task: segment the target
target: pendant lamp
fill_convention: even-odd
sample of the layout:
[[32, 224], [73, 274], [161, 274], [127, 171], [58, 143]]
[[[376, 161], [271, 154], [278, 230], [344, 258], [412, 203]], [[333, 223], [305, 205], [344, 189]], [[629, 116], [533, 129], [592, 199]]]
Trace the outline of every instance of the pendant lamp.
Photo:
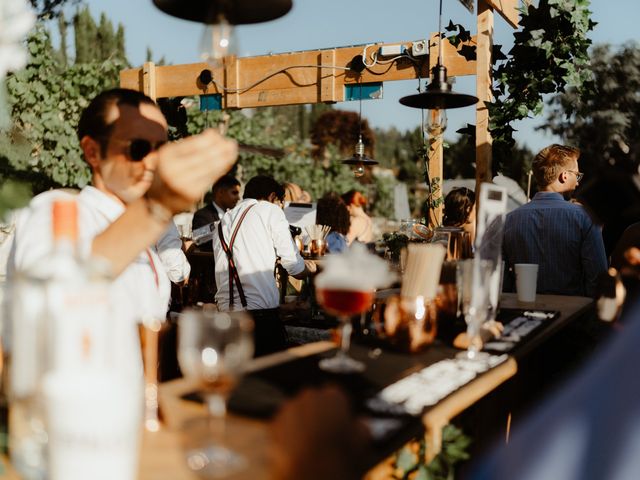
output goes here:
[[362, 118], [361, 114], [362, 108], [362, 83], [360, 78], [359, 87], [360, 92], [359, 97], [359, 103], [358, 126], [359, 128], [358, 141], [355, 147], [355, 151], [353, 156], [340, 162], [346, 165], [350, 165], [353, 173], [355, 177], [361, 177], [364, 175], [366, 167], [378, 164], [378, 162], [370, 158], [365, 155], [365, 146], [362, 140]]
[[209, 24], [216, 23], [221, 15], [232, 25], [249, 24], [264, 22], [276, 19], [288, 13], [292, 6], [292, 0], [162, 0], [152, 0], [157, 8], [170, 15], [183, 19]]
[[292, 7], [292, 0], [153, 0], [154, 4], [165, 13], [182, 19], [204, 23], [205, 27], [200, 43], [200, 55], [202, 60], [214, 68], [220, 67], [224, 57], [236, 54], [237, 44], [234, 37], [234, 25], [259, 23], [276, 19], [286, 14]]
[[439, 5], [438, 57], [437, 63], [431, 71], [431, 81], [424, 92], [400, 98], [400, 103], [409, 107], [425, 109], [449, 109], [465, 107], [478, 103], [478, 98], [472, 95], [458, 93], [453, 91], [447, 80], [447, 70], [442, 61], [442, 0], [440, 0]]

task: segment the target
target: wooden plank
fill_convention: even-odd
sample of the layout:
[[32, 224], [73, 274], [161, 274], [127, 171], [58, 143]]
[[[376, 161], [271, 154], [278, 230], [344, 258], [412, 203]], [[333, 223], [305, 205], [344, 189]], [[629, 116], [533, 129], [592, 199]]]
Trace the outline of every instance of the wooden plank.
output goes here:
[[[222, 93], [226, 88], [228, 98], [222, 102], [229, 108], [241, 108], [263, 106], [343, 101], [344, 97], [343, 85], [358, 83], [359, 76], [347, 69], [353, 58], [366, 52], [370, 63], [371, 54], [383, 44], [373, 44], [368, 46], [359, 46], [297, 52], [263, 56], [238, 58], [230, 61], [223, 67], [211, 69], [204, 63], [154, 67], [157, 98]], [[433, 60], [427, 55], [419, 58], [422, 62], [415, 64], [405, 59], [387, 64], [377, 64], [362, 72], [362, 82], [366, 83], [423, 78], [428, 77], [428, 66]], [[443, 45], [444, 62], [451, 76], [475, 74], [475, 62], [466, 60], [446, 41]], [[131, 69], [121, 72], [121, 87], [141, 90], [140, 69]], [[205, 89], [197, 82], [201, 71], [208, 68], [212, 71], [214, 81]], [[413, 42], [398, 42], [408, 47]]]
[[[317, 68], [317, 81], [320, 90], [319, 94], [321, 102], [336, 102], [340, 100], [337, 89], [336, 82], [336, 77], [338, 73], [335, 68], [329, 70], [322, 68]], [[319, 66], [328, 65], [336, 65], [336, 49], [324, 51], [319, 55]], [[344, 97], [344, 90], [342, 94]]]
[[448, 397], [438, 403], [424, 414], [422, 418], [426, 430], [425, 435], [427, 442], [427, 451], [426, 456], [427, 462], [431, 460], [441, 451], [442, 428], [454, 417], [494, 390], [503, 383], [517, 373], [517, 362], [510, 356], [506, 361], [483, 374], [478, 378], [467, 384]]
[[[521, 3], [530, 4], [529, 0], [479, 0], [479, 3], [486, 1], [487, 4], [496, 11], [514, 28], [519, 28], [519, 13], [517, 9]], [[480, 15], [480, 5], [478, 5], [478, 11]]]
[[[484, 103], [492, 100], [491, 91], [492, 77], [491, 73], [492, 65], [492, 53], [494, 22], [493, 11], [486, 0], [478, 0], [477, 69], [476, 95], [479, 100], [476, 106], [476, 193], [477, 196], [481, 182], [490, 182], [492, 178], [492, 139], [488, 129], [489, 125], [489, 112]], [[476, 211], [480, 210], [478, 205]]]
[[143, 93], [150, 97], [151, 99], [156, 100], [157, 96], [157, 92], [156, 89], [157, 83], [155, 65], [153, 62], [146, 62], [142, 68], [143, 73], [142, 77], [143, 81]]
[[[430, 145], [428, 162], [429, 176], [431, 181], [436, 178], [439, 178], [439, 195], [443, 195], [443, 182], [444, 178], [443, 165], [443, 135], [440, 134], [429, 140]], [[443, 215], [443, 203], [430, 212], [428, 223], [430, 228], [434, 228], [442, 225]], [[425, 115], [430, 114], [425, 111]]]

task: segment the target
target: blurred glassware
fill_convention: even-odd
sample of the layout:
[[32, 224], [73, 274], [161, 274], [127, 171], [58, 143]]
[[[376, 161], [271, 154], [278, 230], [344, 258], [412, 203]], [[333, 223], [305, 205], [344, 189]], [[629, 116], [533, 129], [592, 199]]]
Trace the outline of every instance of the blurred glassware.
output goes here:
[[326, 251], [326, 241], [323, 239], [312, 239], [310, 243], [310, 247], [309, 249], [311, 256], [319, 257], [324, 255]]
[[493, 261], [474, 259], [459, 262], [460, 267], [458, 271], [461, 276], [459, 283], [460, 308], [467, 324], [467, 334], [469, 341], [467, 351], [458, 353], [457, 357], [475, 361], [484, 361], [489, 355], [481, 351], [483, 343], [480, 334], [481, 327], [488, 319], [490, 303], [489, 299]]
[[445, 233], [449, 235], [447, 255], [446, 260], [454, 260], [467, 259], [472, 257], [471, 235], [461, 227], [439, 226], [434, 231], [434, 236], [437, 236], [441, 233]]
[[414, 353], [422, 350], [434, 341], [437, 331], [437, 315], [435, 302], [427, 300], [422, 296], [410, 297], [394, 296], [387, 299], [384, 311], [384, 328], [385, 336], [391, 345], [403, 351]]
[[[228, 476], [244, 469], [248, 465], [246, 459], [228, 447], [224, 434], [227, 399], [253, 355], [253, 321], [246, 312], [219, 312], [209, 309], [184, 311], [179, 320], [178, 341], [178, 358], [184, 377], [195, 379], [202, 385], [201, 395], [207, 407], [208, 415], [206, 421], [208, 435], [203, 436], [201, 444], [189, 447], [186, 453], [188, 467], [202, 478], [218, 478]], [[190, 427], [202, 427], [202, 421]]]
[[372, 307], [375, 297], [375, 290], [358, 290], [355, 286], [348, 289], [327, 287], [323, 288], [316, 287], [316, 297], [319, 305], [328, 313], [339, 318], [340, 326], [340, 348], [335, 356], [321, 360], [320, 369], [336, 373], [354, 373], [364, 371], [365, 365], [349, 356], [350, 339], [352, 331], [351, 316], [357, 315], [367, 311]]

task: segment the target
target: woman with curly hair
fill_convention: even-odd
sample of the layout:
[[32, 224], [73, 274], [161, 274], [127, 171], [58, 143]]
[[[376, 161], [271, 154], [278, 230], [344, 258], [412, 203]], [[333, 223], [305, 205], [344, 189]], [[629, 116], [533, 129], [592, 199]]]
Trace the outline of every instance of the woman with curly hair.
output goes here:
[[349, 230], [350, 224], [350, 218], [349, 211], [343, 200], [336, 194], [331, 192], [324, 195], [317, 203], [316, 224], [329, 226], [331, 229], [326, 238], [328, 253], [339, 253], [343, 251], [347, 248], [347, 240], [346, 236]]

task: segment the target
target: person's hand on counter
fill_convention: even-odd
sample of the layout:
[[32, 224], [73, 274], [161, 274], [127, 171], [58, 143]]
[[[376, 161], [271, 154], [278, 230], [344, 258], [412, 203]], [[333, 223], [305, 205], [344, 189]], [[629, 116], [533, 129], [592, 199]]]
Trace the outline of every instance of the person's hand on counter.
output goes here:
[[324, 387], [320, 389], [307, 389], [285, 405], [275, 418], [271, 430], [273, 440], [271, 450], [271, 478], [279, 480], [324, 480], [329, 479], [336, 480], [359, 479], [365, 471], [362, 463], [370, 443], [370, 434], [365, 424], [356, 418], [350, 410], [349, 401], [341, 391], [334, 387]]

